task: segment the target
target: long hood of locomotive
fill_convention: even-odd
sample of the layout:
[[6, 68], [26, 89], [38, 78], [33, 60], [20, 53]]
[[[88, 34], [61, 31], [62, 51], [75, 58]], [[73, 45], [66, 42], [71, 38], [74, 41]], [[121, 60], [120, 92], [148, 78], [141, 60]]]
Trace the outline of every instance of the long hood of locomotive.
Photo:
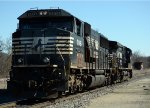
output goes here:
[[[32, 31], [21, 32], [20, 37], [15, 37], [11, 40], [13, 40], [12, 44], [13, 52], [13, 58], [14, 64], [18, 65], [21, 64], [34, 64], [32, 65], [39, 64], [44, 64], [44, 59], [47, 58], [49, 59], [51, 64], [62, 64], [63, 60], [64, 59], [70, 61], [68, 60], [69, 55], [73, 54], [73, 44], [74, 38], [70, 36], [70, 33], [68, 32], [67, 31], [67, 35], [62, 35], [66, 33], [61, 33], [61, 29], [59, 34], [59, 32], [56, 33], [58, 34], [54, 34], [54, 31], [51, 31], [49, 34], [47, 30], [47, 33], [42, 32], [34, 31], [34, 36], [33, 34], [31, 35], [26, 36], [23, 34], [27, 33], [29, 34], [30, 32], [33, 33], [33, 31], [31, 32]], [[22, 60], [22, 63], [19, 63], [19, 60]]]

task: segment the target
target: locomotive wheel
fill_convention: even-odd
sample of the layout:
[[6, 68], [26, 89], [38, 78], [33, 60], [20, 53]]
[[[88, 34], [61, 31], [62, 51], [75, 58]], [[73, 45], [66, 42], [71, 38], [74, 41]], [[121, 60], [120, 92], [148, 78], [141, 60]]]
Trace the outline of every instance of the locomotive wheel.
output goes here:
[[67, 92], [63, 91], [65, 92], [62, 92], [63, 97], [64, 96], [67, 95]]
[[123, 71], [120, 75], [120, 82], [123, 82], [125, 78]]
[[108, 79], [110, 78], [106, 78], [105, 85], [108, 86]]
[[121, 83], [121, 76], [119, 72], [117, 75], [117, 82]]
[[127, 75], [128, 78], [126, 79], [130, 80], [131, 78], [131, 74], [132, 73], [128, 72], [128, 77]]
[[120, 74], [119, 81], [120, 83], [123, 82], [124, 78], [124, 75], [122, 74]]
[[133, 75], [132, 71], [130, 71], [129, 74], [130, 75], [129, 78], [131, 79]]
[[106, 84], [105, 85], [107, 86], [112, 84], [112, 81], [111, 76], [108, 76], [107, 81], [106, 79]]
[[82, 92], [83, 90], [83, 83], [81, 83], [79, 87], [78, 85], [78, 90], [76, 91]]
[[112, 80], [110, 76], [108, 82], [108, 85], [111, 85], [112, 84]]
[[129, 80], [129, 76], [123, 76], [125, 77], [124, 80], [124, 81], [128, 81]]
[[59, 91], [58, 94], [59, 97], [66, 96], [67, 94], [67, 92], [63, 91]]
[[70, 94], [74, 94], [75, 92], [75, 90], [73, 86], [71, 87], [69, 87], [69, 92]]
[[111, 77], [111, 84], [116, 84], [117, 79], [115, 74], [112, 74]]
[[62, 97], [63, 96], [63, 92], [59, 91], [58, 93], [58, 97]]
[[128, 81], [130, 78], [130, 73], [129, 71], [127, 77], [126, 75], [124, 81]]

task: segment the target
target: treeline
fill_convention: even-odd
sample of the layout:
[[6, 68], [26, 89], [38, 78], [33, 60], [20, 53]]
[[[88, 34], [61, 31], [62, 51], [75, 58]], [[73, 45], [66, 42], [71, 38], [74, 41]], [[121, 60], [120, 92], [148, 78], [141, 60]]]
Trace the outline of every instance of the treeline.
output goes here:
[[143, 67], [144, 69], [149, 68], [150, 68], [150, 56], [144, 56], [144, 55], [139, 52], [141, 51], [135, 51], [134, 53], [133, 51], [132, 58], [132, 64], [134, 64], [136, 62], [142, 62], [143, 63]]
[[[10, 69], [11, 65], [11, 61], [12, 51], [11, 49], [12, 49], [11, 45], [12, 47], [11, 41], [12, 43], [11, 37], [10, 37], [5, 40], [4, 41], [0, 40], [0, 78], [3, 77], [10, 77], [8, 76], [9, 74]], [[0, 39], [2, 39], [1, 36]]]

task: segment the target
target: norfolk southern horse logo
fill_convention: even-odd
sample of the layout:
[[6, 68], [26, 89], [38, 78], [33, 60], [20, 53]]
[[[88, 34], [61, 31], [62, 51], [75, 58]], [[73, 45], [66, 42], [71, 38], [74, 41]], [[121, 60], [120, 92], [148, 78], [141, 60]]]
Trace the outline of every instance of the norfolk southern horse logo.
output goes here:
[[33, 45], [32, 50], [37, 51], [35, 52], [39, 51], [42, 51], [43, 50], [42, 45], [42, 39], [37, 39], [39, 40], [34, 42], [34, 47]]

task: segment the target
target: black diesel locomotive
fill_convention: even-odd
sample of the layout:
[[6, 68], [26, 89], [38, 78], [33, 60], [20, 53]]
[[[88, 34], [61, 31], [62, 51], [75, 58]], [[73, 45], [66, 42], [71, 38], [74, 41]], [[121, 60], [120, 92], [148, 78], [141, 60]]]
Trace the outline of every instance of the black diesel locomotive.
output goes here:
[[61, 9], [44, 9], [42, 10], [29, 10], [24, 13], [18, 18], [19, 22], [17, 30], [12, 35], [12, 49], [13, 53], [12, 58], [12, 67], [10, 73], [10, 81], [8, 81], [8, 89], [19, 94], [28, 94], [32, 97], [47, 97], [53, 91], [60, 93], [72, 93], [99, 86], [107, 85], [125, 80], [132, 77], [132, 70], [129, 66], [130, 62], [130, 58], [132, 51], [128, 48], [115, 41], [111, 41], [101, 34], [91, 28], [91, 25], [87, 23], [82, 21], [76, 17], [72, 15], [66, 11]]

